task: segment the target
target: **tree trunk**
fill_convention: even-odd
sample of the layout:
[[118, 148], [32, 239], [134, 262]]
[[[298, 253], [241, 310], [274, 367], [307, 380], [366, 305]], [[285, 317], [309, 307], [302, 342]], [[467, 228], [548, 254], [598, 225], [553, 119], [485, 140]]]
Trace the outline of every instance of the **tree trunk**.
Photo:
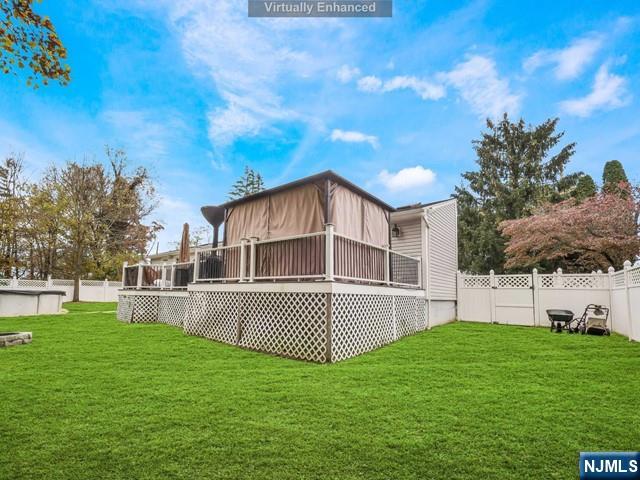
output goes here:
[[74, 273], [73, 271], [74, 278], [74, 287], [73, 302], [79, 302], [80, 285], [81, 269], [81, 254], [80, 250], [75, 252], [74, 267]]
[[73, 302], [79, 302], [80, 284], [80, 276], [79, 272], [74, 272], [74, 285]]

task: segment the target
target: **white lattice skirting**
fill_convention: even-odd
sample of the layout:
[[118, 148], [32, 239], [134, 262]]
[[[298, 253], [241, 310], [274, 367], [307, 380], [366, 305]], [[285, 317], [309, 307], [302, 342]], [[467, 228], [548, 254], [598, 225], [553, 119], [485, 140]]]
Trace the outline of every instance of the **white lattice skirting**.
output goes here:
[[183, 327], [186, 333], [254, 350], [292, 358], [322, 363], [340, 361], [373, 350], [403, 337], [427, 329], [427, 309], [424, 297], [411, 295], [344, 293], [332, 293], [312, 291], [277, 292], [271, 291], [189, 291], [188, 296], [176, 297], [164, 295], [121, 295], [118, 307], [118, 318], [123, 321], [136, 322], [158, 321]]
[[189, 298], [186, 294], [178, 295], [166, 295], [140, 294], [138, 295], [119, 295], [118, 300], [117, 319], [124, 322], [131, 323], [165, 323], [171, 325], [182, 327], [187, 309], [187, 305]]

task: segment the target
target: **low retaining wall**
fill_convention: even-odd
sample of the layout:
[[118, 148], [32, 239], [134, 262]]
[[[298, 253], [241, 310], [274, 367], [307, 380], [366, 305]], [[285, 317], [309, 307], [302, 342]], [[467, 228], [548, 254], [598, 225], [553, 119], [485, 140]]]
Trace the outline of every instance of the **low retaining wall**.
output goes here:
[[204, 285], [190, 286], [188, 292], [159, 292], [121, 291], [118, 309], [118, 320], [130, 322], [161, 322], [183, 327], [185, 333], [276, 355], [322, 363], [340, 361], [370, 351], [427, 328], [427, 311], [424, 291], [407, 289], [320, 282], [320, 283]]

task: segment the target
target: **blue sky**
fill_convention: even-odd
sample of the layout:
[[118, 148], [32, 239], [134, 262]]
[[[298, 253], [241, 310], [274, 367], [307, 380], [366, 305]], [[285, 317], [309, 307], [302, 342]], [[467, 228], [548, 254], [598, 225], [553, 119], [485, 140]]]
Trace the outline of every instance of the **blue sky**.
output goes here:
[[578, 143], [569, 171], [583, 170], [600, 179], [603, 162], [614, 158], [622, 161], [630, 177], [640, 179], [640, 123], [638, 89], [640, 77], [640, 4], [636, 1], [561, 2], [557, 1], [395, 1], [393, 19], [248, 19], [244, 0], [96, 0], [84, 2], [46, 0], [36, 8], [51, 17], [68, 49], [73, 81], [66, 88], [55, 85], [32, 91], [25, 87], [23, 78], [0, 76], [0, 155], [23, 152], [28, 174], [35, 179], [46, 165], [90, 157], [103, 158], [103, 145], [126, 148], [132, 163], [148, 166], [158, 184], [159, 204], [154, 217], [167, 225], [160, 237], [161, 249], [178, 240], [182, 222], [203, 226], [198, 207], [222, 202], [246, 163], [262, 172], [269, 187], [330, 168], [395, 205], [448, 197], [464, 171], [475, 167], [471, 141], [479, 136], [487, 116], [494, 117], [505, 111], [534, 124], [557, 115], [566, 140]]

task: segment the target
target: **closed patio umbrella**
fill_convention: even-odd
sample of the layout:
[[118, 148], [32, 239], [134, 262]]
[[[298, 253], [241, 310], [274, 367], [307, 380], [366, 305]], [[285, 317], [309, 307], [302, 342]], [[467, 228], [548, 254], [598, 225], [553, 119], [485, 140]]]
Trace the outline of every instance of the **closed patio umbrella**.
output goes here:
[[189, 233], [189, 224], [184, 222], [182, 236], [179, 251], [179, 263], [190, 262], [190, 256]]

